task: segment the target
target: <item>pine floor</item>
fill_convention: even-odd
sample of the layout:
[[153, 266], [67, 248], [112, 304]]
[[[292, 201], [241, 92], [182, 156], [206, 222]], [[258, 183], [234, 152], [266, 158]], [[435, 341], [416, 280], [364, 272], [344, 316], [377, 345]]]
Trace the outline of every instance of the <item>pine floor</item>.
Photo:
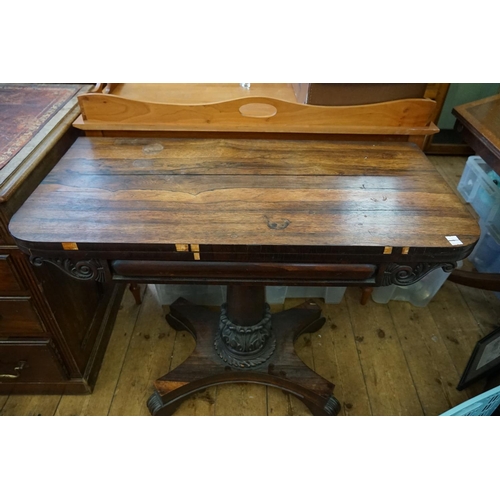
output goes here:
[[[483, 391], [484, 380], [460, 392], [455, 387], [477, 341], [500, 325], [500, 302], [492, 293], [446, 282], [428, 306], [422, 309], [406, 302], [392, 301], [385, 305], [370, 301], [365, 307], [359, 304], [360, 288], [348, 288], [341, 304], [329, 305], [318, 299], [327, 321], [319, 332], [304, 335], [297, 341], [296, 350], [306, 364], [335, 384], [334, 394], [342, 404], [341, 415], [437, 415]], [[93, 395], [83, 396], [0, 396], [0, 415], [148, 415], [146, 402], [153, 390], [153, 381], [184, 361], [194, 347], [194, 342], [186, 332], [174, 332], [163, 319], [169, 308], [159, 304], [151, 286], [142, 286], [143, 304], [137, 307], [130, 293], [125, 294]], [[278, 390], [256, 385], [234, 384], [214, 388], [198, 393], [180, 407], [175, 415], [310, 415], [308, 409], [297, 399]], [[451, 186], [456, 189], [466, 158], [430, 156], [431, 160]], [[284, 306], [273, 306], [275, 311], [297, 305], [302, 299], [287, 299]]]

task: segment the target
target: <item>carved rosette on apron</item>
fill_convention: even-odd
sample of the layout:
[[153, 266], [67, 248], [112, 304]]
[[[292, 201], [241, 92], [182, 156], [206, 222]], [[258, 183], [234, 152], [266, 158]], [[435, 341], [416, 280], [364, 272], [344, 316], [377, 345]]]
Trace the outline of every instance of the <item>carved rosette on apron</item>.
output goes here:
[[456, 262], [443, 262], [441, 263], [428, 263], [406, 264], [390, 264], [385, 270], [382, 279], [381, 285], [385, 286], [394, 284], [400, 286], [406, 286], [411, 285], [417, 282], [435, 269], [442, 268], [444, 272], [451, 272], [457, 266]]

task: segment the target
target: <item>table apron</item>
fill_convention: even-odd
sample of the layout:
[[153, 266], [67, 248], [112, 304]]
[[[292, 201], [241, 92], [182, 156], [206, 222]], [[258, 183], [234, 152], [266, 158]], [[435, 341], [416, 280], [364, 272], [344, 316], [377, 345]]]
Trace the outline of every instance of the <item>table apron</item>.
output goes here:
[[[92, 258], [88, 255], [74, 255], [78, 252], [67, 252], [64, 256], [58, 257], [46, 255], [31, 255], [30, 260], [33, 265], [40, 266], [46, 263], [56, 266], [65, 273], [78, 280], [94, 280], [104, 284], [112, 282], [125, 281], [141, 283], [154, 283], [225, 284], [249, 284], [303, 286], [338, 286], [359, 285], [384, 286], [392, 284], [403, 286], [414, 284], [432, 271], [440, 268], [449, 273], [456, 267], [458, 258], [443, 254], [440, 258], [418, 260], [401, 258], [396, 260], [392, 255], [376, 256], [370, 263], [365, 260], [339, 263], [222, 262], [146, 260], [128, 259], [100, 259]], [[387, 261], [384, 257], [392, 258]]]
[[133, 281], [147, 283], [202, 284], [250, 284], [304, 286], [336, 286], [365, 285], [376, 286], [393, 284], [406, 285], [414, 283], [433, 270], [439, 268], [450, 270], [456, 266], [453, 262], [438, 263], [397, 264], [393, 263], [373, 264], [304, 264], [256, 263], [180, 262], [156, 261], [110, 260], [110, 270], [114, 281]]
[[192, 262], [147, 261], [122, 260], [113, 260], [110, 264], [114, 279], [120, 279], [117, 277], [152, 279], [183, 283], [188, 282], [198, 283], [202, 282], [225, 283], [243, 282], [252, 283], [265, 283], [278, 282], [283, 284], [291, 282], [303, 283], [312, 282], [330, 283], [345, 282], [374, 282], [377, 266], [370, 264], [296, 264], [284, 263]]

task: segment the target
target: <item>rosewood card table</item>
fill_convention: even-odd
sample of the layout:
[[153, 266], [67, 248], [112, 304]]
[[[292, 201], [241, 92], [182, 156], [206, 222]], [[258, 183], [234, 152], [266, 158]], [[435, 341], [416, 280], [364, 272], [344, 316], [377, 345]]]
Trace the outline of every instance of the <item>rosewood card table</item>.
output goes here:
[[302, 400], [315, 415], [333, 415], [339, 411], [339, 403], [333, 396], [334, 386], [305, 366], [293, 351], [293, 340], [303, 333], [317, 331], [324, 323], [320, 308], [313, 302], [273, 315], [265, 301], [265, 285], [360, 286], [411, 285], [437, 267], [450, 271], [471, 252], [480, 235], [478, 225], [421, 151], [411, 143], [336, 142], [238, 139], [79, 138], [9, 223], [11, 233], [35, 266], [57, 266], [75, 279], [117, 283], [204, 283], [228, 285], [227, 301], [219, 313], [194, 305], [181, 298], [172, 304], [167, 319], [172, 328], [189, 331], [196, 340], [195, 350], [184, 363], [156, 381], [156, 390], [147, 404], [153, 415], [167, 415], [194, 392], [213, 385], [240, 382], [255, 383], [278, 387]]

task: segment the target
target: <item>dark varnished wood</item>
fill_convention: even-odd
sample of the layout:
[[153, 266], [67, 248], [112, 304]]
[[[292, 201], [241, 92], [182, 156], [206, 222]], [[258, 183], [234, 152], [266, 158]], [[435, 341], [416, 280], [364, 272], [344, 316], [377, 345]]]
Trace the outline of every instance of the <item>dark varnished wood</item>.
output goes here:
[[[101, 359], [119, 306], [121, 285], [92, 283], [81, 283], [66, 276], [56, 269], [36, 268], [30, 264], [29, 257], [20, 251], [7, 227], [13, 214], [17, 211], [73, 143], [79, 134], [70, 124], [79, 113], [75, 97], [52, 116], [49, 122], [31, 136], [28, 144], [16, 154], [0, 171], [0, 364], [5, 361], [11, 368], [19, 362], [29, 361], [31, 368], [25, 363], [22, 373], [18, 378], [0, 377], [0, 394], [14, 393], [18, 394], [35, 393], [39, 394], [88, 393], [95, 382]], [[0, 125], [0, 134], [2, 128], [13, 125], [5, 120]]]
[[45, 382], [61, 382], [68, 379], [68, 375], [56, 346], [51, 341], [47, 340], [36, 342], [19, 342], [0, 339], [0, 382], [8, 384], [19, 384], [42, 381]]
[[409, 144], [338, 143], [287, 141], [259, 141], [80, 138], [11, 221], [10, 230], [19, 242], [64, 242], [116, 244], [189, 244], [334, 246], [343, 245], [408, 247], [445, 247], [449, 245], [443, 236], [456, 234], [466, 246], [476, 242], [480, 229], [441, 177], [416, 146]]
[[41, 321], [33, 305], [33, 301], [27, 298], [0, 298], [0, 331], [3, 337], [11, 336], [26, 337], [30, 337], [45, 336], [46, 334]]
[[[80, 138], [14, 217], [9, 228], [19, 244], [38, 268], [57, 267], [71, 279], [108, 285], [110, 280], [141, 283], [211, 282], [231, 285], [228, 313], [235, 325], [253, 326], [262, 313], [264, 284], [356, 284], [373, 286], [413, 283], [438, 266], [451, 270], [457, 261], [468, 255], [479, 237], [479, 227], [418, 148], [410, 144], [335, 143], [261, 140]], [[151, 401], [153, 414], [168, 414], [176, 403], [199, 388], [231, 381], [246, 381], [277, 386], [304, 399], [315, 414], [335, 413], [336, 406], [329, 399], [333, 386], [297, 361], [293, 348], [293, 335], [317, 330], [324, 320], [308, 306], [272, 317], [277, 346], [269, 359], [259, 360], [260, 369], [235, 370], [215, 351], [213, 336], [218, 332], [219, 314], [176, 303], [167, 321], [176, 329], [191, 331], [197, 337], [197, 348], [189, 360], [161, 379], [159, 395]], [[452, 247], [445, 236], [458, 236], [463, 244]]]
[[500, 94], [469, 103], [458, 106], [451, 111], [457, 117], [457, 129], [464, 139], [475, 151], [479, 155], [500, 175]]
[[496, 273], [477, 273], [468, 271], [464, 271], [457, 269], [449, 277], [450, 281], [466, 286], [483, 289], [483, 290], [500, 291], [500, 276]]
[[[268, 285], [272, 282], [286, 283], [293, 287], [293, 283], [336, 282], [347, 281], [353, 283], [357, 280], [363, 282], [375, 276], [376, 266], [369, 264], [293, 264], [247, 262], [182, 262], [115, 260], [110, 265], [116, 277], [125, 276], [130, 279], [148, 276], [166, 279], [176, 282], [197, 282], [210, 280], [221, 284], [242, 283], [263, 283]], [[230, 258], [234, 258], [233, 254], [223, 254]], [[272, 260], [272, 255], [267, 255], [268, 259]], [[251, 254], [246, 258], [252, 258]]]
[[257, 324], [263, 317], [265, 310], [265, 286], [241, 286], [229, 285], [227, 289], [227, 315], [230, 320], [237, 325], [246, 326]]
[[21, 279], [13, 261], [14, 259], [13, 254], [16, 254], [16, 251], [10, 251], [12, 252], [5, 255], [0, 255], [0, 296], [7, 295], [18, 295], [27, 289], [26, 288]]
[[[222, 361], [213, 347], [213, 337], [219, 326], [219, 314], [202, 307], [194, 305], [183, 299], [178, 299], [171, 307], [167, 319], [170, 325], [177, 330], [186, 330], [196, 339], [196, 348], [184, 363], [156, 381], [156, 392], [151, 398], [148, 405], [152, 414], [157, 416], [171, 415], [181, 403], [195, 392], [216, 385], [231, 383], [255, 383], [276, 387], [301, 399], [314, 415], [335, 415], [340, 409], [338, 402], [332, 396], [334, 385], [318, 375], [304, 364], [296, 354], [293, 348], [293, 342], [302, 334], [317, 331], [324, 323], [325, 319], [321, 317], [321, 309], [314, 303], [305, 303], [298, 307], [272, 315], [272, 326], [277, 345], [275, 355], [256, 369], [250, 370], [239, 370], [229, 366]], [[256, 298], [255, 303], [263, 303]]]
[[136, 305], [140, 305], [142, 303], [140, 287], [137, 283], [130, 283], [129, 288], [129, 289], [133, 296], [136, 303]]

